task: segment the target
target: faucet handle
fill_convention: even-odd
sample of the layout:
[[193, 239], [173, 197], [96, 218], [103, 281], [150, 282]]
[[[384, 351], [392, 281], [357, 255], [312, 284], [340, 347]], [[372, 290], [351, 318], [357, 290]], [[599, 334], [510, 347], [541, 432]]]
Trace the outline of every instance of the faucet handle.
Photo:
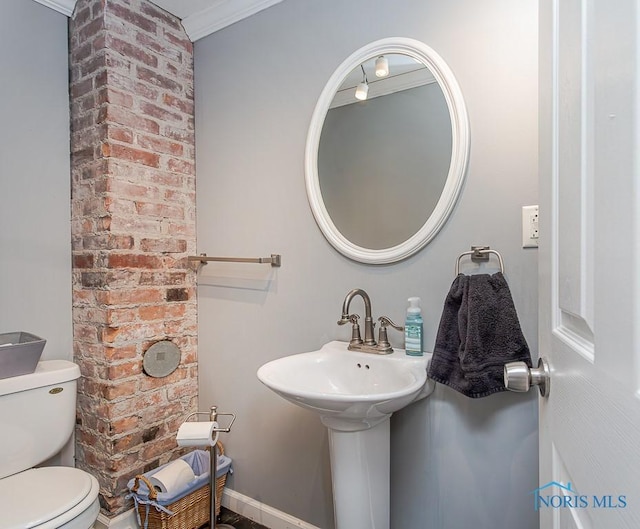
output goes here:
[[339, 325], [344, 325], [348, 323], [357, 324], [360, 317], [359, 315], [355, 314], [347, 315], [349, 314], [342, 314], [341, 319], [337, 321], [338, 326]]
[[390, 326], [395, 329], [399, 331], [404, 331], [404, 326], [398, 325], [394, 323], [391, 319], [385, 316], [382, 316], [378, 318], [379, 323], [380, 321], [381, 329], [385, 327]]
[[360, 316], [356, 314], [349, 315], [343, 315], [341, 319], [337, 322], [340, 326], [350, 322], [352, 325], [352, 336], [350, 341], [350, 345], [359, 345], [363, 343], [360, 332], [359, 322]]
[[378, 317], [380, 324], [378, 340], [378, 347], [382, 349], [388, 350], [392, 348], [388, 339], [387, 330], [387, 326], [390, 326], [395, 329], [399, 331], [404, 331], [404, 326], [400, 326], [395, 324], [391, 319], [385, 316]]

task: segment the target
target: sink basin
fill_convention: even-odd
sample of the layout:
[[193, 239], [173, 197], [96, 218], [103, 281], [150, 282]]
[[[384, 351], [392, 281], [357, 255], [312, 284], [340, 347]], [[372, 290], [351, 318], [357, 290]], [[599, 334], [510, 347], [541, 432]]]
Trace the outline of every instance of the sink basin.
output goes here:
[[356, 431], [371, 428], [389, 417], [392, 413], [421, 398], [428, 396], [434, 390], [434, 383], [426, 378], [426, 369], [430, 355], [419, 357], [407, 356], [402, 349], [387, 355], [378, 355], [348, 350], [346, 342], [334, 341], [326, 344], [320, 350], [284, 357], [265, 364], [256, 372], [259, 380], [282, 397], [300, 406], [318, 412], [325, 427], [341, 431]]

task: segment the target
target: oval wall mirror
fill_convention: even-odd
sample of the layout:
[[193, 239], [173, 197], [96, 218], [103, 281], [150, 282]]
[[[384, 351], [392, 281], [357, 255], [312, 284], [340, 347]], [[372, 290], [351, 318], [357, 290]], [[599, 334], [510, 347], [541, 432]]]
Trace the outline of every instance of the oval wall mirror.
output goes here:
[[469, 125], [462, 93], [450, 69], [436, 52], [421, 42], [406, 38], [387, 38], [372, 43], [356, 51], [339, 66], [326, 84], [315, 107], [307, 138], [305, 157], [305, 174], [307, 194], [314, 217], [325, 237], [341, 253], [356, 261], [372, 264], [387, 264], [407, 258], [425, 246], [439, 232], [451, 213], [463, 186], [469, 151]]

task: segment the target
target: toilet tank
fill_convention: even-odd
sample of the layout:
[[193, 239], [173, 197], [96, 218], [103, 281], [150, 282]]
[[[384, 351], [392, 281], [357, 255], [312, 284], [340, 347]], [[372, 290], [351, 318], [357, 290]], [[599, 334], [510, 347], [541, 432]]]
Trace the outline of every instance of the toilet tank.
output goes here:
[[69, 439], [74, 429], [76, 410], [76, 396], [77, 380], [80, 376], [79, 367], [74, 363], [64, 360], [47, 360], [39, 362], [34, 373], [0, 380], [0, 479], [10, 475], [32, 467], [46, 460], [60, 451]]

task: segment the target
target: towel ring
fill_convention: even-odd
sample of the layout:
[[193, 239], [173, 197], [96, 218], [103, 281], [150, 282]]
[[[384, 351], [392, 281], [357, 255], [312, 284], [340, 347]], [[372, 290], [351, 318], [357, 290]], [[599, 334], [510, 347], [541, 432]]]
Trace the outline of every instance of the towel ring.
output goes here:
[[489, 254], [493, 254], [498, 258], [501, 273], [504, 273], [504, 265], [503, 260], [499, 252], [491, 249], [487, 246], [472, 246], [470, 251], [464, 252], [457, 258], [455, 269], [455, 275], [458, 276], [460, 272], [460, 262], [463, 257], [469, 255], [470, 255], [473, 262], [485, 262], [489, 260]]

